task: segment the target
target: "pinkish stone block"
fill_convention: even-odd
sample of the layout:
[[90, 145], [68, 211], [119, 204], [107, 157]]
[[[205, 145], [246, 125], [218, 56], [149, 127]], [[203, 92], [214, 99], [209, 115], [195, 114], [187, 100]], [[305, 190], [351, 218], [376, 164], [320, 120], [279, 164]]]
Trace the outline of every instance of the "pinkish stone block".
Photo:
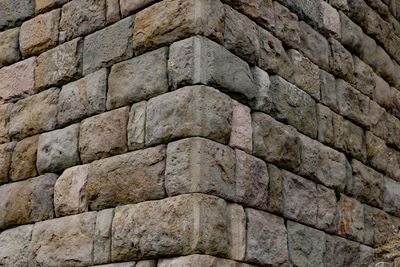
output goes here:
[[251, 121], [250, 108], [232, 99], [233, 116], [232, 125], [232, 129], [229, 144], [231, 147], [235, 147], [244, 151], [251, 154], [252, 152], [252, 130]]

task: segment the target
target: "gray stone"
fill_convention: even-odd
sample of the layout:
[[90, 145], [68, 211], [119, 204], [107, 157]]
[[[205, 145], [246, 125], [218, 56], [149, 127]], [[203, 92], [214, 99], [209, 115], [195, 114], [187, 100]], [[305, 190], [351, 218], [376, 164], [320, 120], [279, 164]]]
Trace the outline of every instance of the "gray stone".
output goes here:
[[320, 75], [321, 95], [321, 100], [323, 104], [324, 104], [333, 110], [337, 111], [337, 99], [336, 84], [334, 76], [323, 70], [320, 70]]
[[[376, 104], [379, 110], [373, 118], [375, 120], [371, 120], [371, 124], [372, 132], [377, 136], [385, 140], [387, 144], [399, 149], [400, 145], [399, 139], [400, 133], [400, 122], [397, 118], [390, 114], [386, 112], [380, 107]], [[371, 103], [375, 103], [372, 100]]]
[[[399, 90], [395, 88], [391, 88], [392, 90], [392, 104], [393, 102], [392, 110], [392, 114], [398, 118], [400, 118], [400, 92]], [[3, 108], [2, 110], [4, 110]]]
[[5, 231], [0, 234], [0, 264], [3, 266], [28, 266], [28, 261], [29, 247], [31, 242], [31, 238], [33, 227], [33, 225], [24, 225], [15, 228], [9, 229]]
[[134, 267], [156, 267], [157, 265], [157, 260], [141, 260], [143, 261], [138, 261]]
[[153, 98], [148, 102], [146, 120], [146, 145], [152, 145], [167, 142], [179, 138], [197, 136], [206, 137], [212, 140], [226, 144], [228, 142], [231, 130], [232, 114], [232, 103], [229, 97], [212, 88], [204, 86], [190, 86]]
[[133, 150], [137, 149], [144, 148], [145, 144], [145, 133], [146, 113], [147, 101], [142, 101], [131, 106], [129, 114], [128, 124], [127, 129], [128, 149]]
[[0, 143], [6, 143], [10, 141], [9, 130], [9, 125], [10, 113], [12, 108], [12, 104], [2, 104], [4, 105], [0, 105]]
[[379, 76], [374, 73], [375, 85], [373, 96], [373, 100], [379, 104], [381, 106], [390, 111], [392, 107], [392, 91], [388, 83]]
[[385, 176], [384, 180], [385, 188], [383, 208], [386, 212], [388, 212], [397, 216], [400, 216], [400, 183], [393, 180]]
[[340, 11], [339, 13], [342, 27], [341, 25], [341, 43], [352, 51], [356, 53], [356, 55], [361, 55], [363, 50], [364, 43], [363, 38], [364, 40], [364, 35], [362, 30], [358, 25], [348, 18], [345, 14]]
[[296, 13], [298, 14], [299, 18], [300, 19], [305, 21], [314, 27], [318, 25], [318, 21], [320, 8], [320, 2], [317, 0], [307, 0], [303, 1], [291, 0], [284, 0], [286, 6], [287, 6]]
[[274, 2], [274, 13], [275, 21], [274, 34], [288, 46], [293, 48], [298, 49], [300, 45], [299, 26], [298, 18], [296, 14], [292, 13], [289, 9], [282, 5], [277, 2]]
[[9, 177], [11, 181], [16, 181], [21, 180], [39, 175], [36, 168], [36, 160], [38, 143], [39, 135], [26, 138], [16, 144], [15, 148], [12, 155], [12, 160], [9, 172]]
[[362, 93], [372, 98], [373, 96], [374, 91], [375, 87], [375, 78], [374, 73], [371, 67], [355, 56], [353, 56], [354, 64], [354, 87]]
[[320, 31], [325, 34], [332, 36], [340, 40], [341, 36], [341, 23], [339, 14], [337, 10], [325, 1], [319, 1], [318, 19], [318, 25], [319, 31]]
[[[267, 113], [271, 111], [273, 106], [272, 97], [271, 93], [270, 92], [270, 84], [271, 84], [268, 73], [265, 71], [255, 66], [251, 69], [254, 79], [255, 86], [256, 90], [256, 95], [254, 100], [251, 104], [252, 109], [263, 111]], [[399, 111], [400, 109], [400, 92], [399, 94]]]
[[327, 107], [323, 105], [317, 103], [318, 128], [318, 141], [328, 145], [333, 146], [335, 143], [333, 120], [334, 112], [332, 111]]
[[229, 228], [229, 241], [228, 258], [235, 260], [243, 261], [245, 259], [246, 249], [246, 235], [247, 231], [246, 224], [246, 216], [244, 208], [238, 204], [232, 203], [228, 205], [228, 214], [230, 223]]
[[268, 171], [269, 181], [268, 190], [269, 188], [268, 197], [268, 202], [267, 211], [279, 214], [283, 214], [283, 210], [284, 206], [283, 201], [283, 179], [281, 170], [275, 166], [271, 164], [268, 164]]
[[21, 57], [19, 49], [19, 28], [15, 28], [13, 29], [7, 30], [0, 33], [0, 68], [4, 66], [12, 64], [18, 61]]
[[367, 205], [364, 205], [364, 217], [365, 215], [364, 224], [365, 232], [364, 243], [377, 247], [384, 244], [390, 237], [396, 234], [394, 225], [393, 225], [391, 217], [385, 212], [379, 209], [371, 207]]
[[125, 204], [136, 203], [149, 200], [159, 199], [165, 196], [163, 184], [165, 168], [166, 146], [159, 146], [99, 160], [90, 164], [89, 169], [88, 180], [86, 188], [88, 204], [91, 210], [99, 210]]
[[132, 46], [132, 35], [134, 22], [133, 17], [128, 17], [104, 29], [98, 31], [85, 37], [83, 51], [83, 74], [87, 74], [93, 72], [102, 67], [108, 67], [120, 61], [122, 61], [132, 57], [133, 53]]
[[102, 69], [85, 77], [77, 81], [68, 84], [62, 87], [59, 95], [58, 108], [58, 123], [62, 126], [78, 121], [85, 118], [105, 111], [106, 105], [107, 77], [108, 73], [107, 69]]
[[359, 256], [360, 244], [337, 236], [326, 235], [326, 251], [324, 257], [324, 266], [330, 267], [343, 266], [359, 266]]
[[114, 65], [111, 69], [108, 82], [107, 101], [107, 109], [111, 109], [148, 99], [167, 92], [168, 90], [167, 63], [168, 48], [162, 48]]
[[96, 216], [95, 236], [93, 252], [93, 263], [98, 264], [110, 262], [111, 258], [111, 234], [112, 222], [114, 214], [114, 209], [108, 209], [97, 212], [97, 218]]
[[124, 17], [128, 15], [132, 14], [139, 10], [156, 2], [158, 1], [156, 0], [120, 0], [120, 4], [121, 12], [122, 16]]
[[78, 149], [79, 124], [75, 124], [65, 128], [42, 134], [39, 138], [38, 145], [37, 160], [37, 164], [36, 162], [38, 172], [41, 174], [48, 172], [56, 172], [78, 164], [80, 163], [80, 159]]
[[5, 28], [9, 28], [20, 25], [24, 21], [29, 18], [34, 16], [35, 2], [34, 0], [15, 1], [13, 0], [5, 0], [0, 2], [0, 30], [3, 30]]
[[120, 7], [119, 0], [106, 0], [106, 23], [109, 24], [119, 21], [121, 19], [120, 12]]
[[372, 38], [367, 35], [363, 34], [362, 41], [362, 48], [361, 52], [360, 57], [363, 61], [375, 69], [374, 67], [375, 63], [374, 60], [376, 60], [377, 52], [377, 46], [376, 42]]
[[391, 33], [390, 36], [389, 42], [388, 53], [398, 62], [400, 62], [400, 48], [399, 50], [400, 44], [400, 37], [393, 33]]
[[335, 40], [334, 38], [330, 38], [329, 40], [331, 51], [329, 60], [330, 68], [333, 74], [338, 77], [342, 78], [351, 83], [353, 83], [354, 79], [353, 72], [354, 74], [354, 63], [353, 59], [352, 54], [348, 51], [341, 45], [339, 41]]
[[336, 234], [338, 225], [337, 200], [334, 190], [321, 185], [317, 184], [317, 199], [318, 197], [317, 203], [318, 207], [317, 218], [317, 222], [316, 227], [327, 232]]
[[[247, 264], [238, 262], [221, 258], [211, 256], [207, 255], [202, 255], [194, 254], [196, 255], [183, 256], [174, 258], [170, 258], [162, 259], [158, 260], [158, 267], [178, 267], [176, 266], [185, 267], [194, 267], [198, 266], [205, 267], [221, 266], [228, 267], [249, 267], [254, 266]], [[153, 267], [152, 265], [146, 266], [148, 265], [142, 266], [139, 261], [136, 267]]]
[[360, 265], [365, 264], [370, 264], [374, 259], [374, 249], [365, 245], [361, 244], [360, 243], [359, 259], [359, 263]]
[[339, 218], [338, 233], [343, 236], [349, 239], [360, 242], [364, 241], [365, 234], [364, 221], [364, 206], [358, 201], [354, 199], [348, 197], [342, 194], [340, 199], [338, 203], [338, 212]]
[[8, 143], [0, 145], [0, 184], [9, 182], [9, 173], [12, 157], [13, 151], [15, 146], [15, 142], [10, 142], [12, 143]]
[[378, 45], [374, 55], [374, 59], [370, 64], [373, 68], [377, 74], [378, 74], [383, 78], [390, 83], [394, 83], [395, 79], [394, 75], [395, 75], [394, 65], [393, 62], [390, 57], [385, 51], [384, 49], [379, 46]]

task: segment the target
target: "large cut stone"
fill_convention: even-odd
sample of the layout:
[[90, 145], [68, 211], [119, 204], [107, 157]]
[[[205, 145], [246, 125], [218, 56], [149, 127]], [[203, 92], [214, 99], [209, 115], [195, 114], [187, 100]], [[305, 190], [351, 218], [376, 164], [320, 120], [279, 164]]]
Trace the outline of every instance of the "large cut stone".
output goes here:
[[33, 227], [33, 225], [25, 225], [14, 228], [5, 231], [0, 234], [0, 265], [5, 266], [28, 266], [28, 261], [29, 247], [31, 243], [31, 238]]
[[114, 65], [111, 69], [108, 82], [107, 101], [107, 109], [112, 109], [136, 102], [149, 99], [156, 96], [168, 92], [167, 64], [168, 50], [167, 48], [162, 48]]
[[335, 77], [327, 72], [323, 70], [320, 70], [320, 82], [321, 88], [320, 86], [321, 92], [321, 102], [333, 110], [337, 110], [337, 101], [336, 84]]
[[46, 12], [49, 10], [60, 7], [64, 4], [68, 2], [70, 0], [36, 0], [35, 3], [35, 13], [38, 14]]
[[111, 261], [111, 238], [112, 222], [114, 214], [114, 209], [106, 209], [98, 212], [97, 214], [95, 231], [95, 235], [93, 255], [93, 260], [95, 264], [106, 263]]
[[318, 207], [316, 228], [332, 233], [336, 234], [338, 225], [337, 220], [338, 222], [337, 209], [337, 199], [335, 195], [335, 191], [334, 190], [321, 185], [317, 184], [317, 201]]
[[175, 41], [195, 35], [202, 35], [211, 38], [219, 43], [223, 43], [224, 19], [224, 8], [222, 2], [215, 0], [200, 0], [194, 2], [190, 0], [172, 0], [168, 1], [162, 1], [147, 8], [139, 12], [135, 16], [135, 27], [133, 35], [133, 47], [136, 54], [141, 54], [145, 51], [149, 50], [170, 44]]
[[271, 164], [268, 164], [268, 171], [269, 181], [268, 190], [269, 188], [268, 197], [268, 202], [267, 211], [282, 215], [283, 213], [283, 179], [281, 170], [275, 166]]
[[235, 100], [232, 100], [233, 115], [232, 122], [232, 129], [230, 138], [229, 142], [229, 146], [237, 148], [247, 152], [248, 153], [252, 154], [252, 135], [251, 116], [250, 114], [251, 110], [250, 108], [240, 103]]
[[12, 158], [12, 154], [15, 146], [15, 142], [10, 142], [12, 143], [8, 143], [0, 145], [0, 184], [9, 182], [9, 172]]
[[392, 94], [391, 89], [389, 85], [386, 81], [376, 74], [374, 74], [374, 78], [375, 80], [373, 84], [375, 84], [375, 86], [373, 96], [374, 101], [378, 103], [381, 106], [388, 110], [391, 110], [392, 106]]
[[276, 36], [280, 39], [287, 45], [293, 48], [299, 49], [300, 44], [299, 27], [299, 23], [298, 18], [296, 14], [291, 12], [288, 8], [275, 1], [274, 3], [273, 1], [274, 9], [273, 8], [274, 15], [271, 16], [275, 18], [275, 23], [274, 32]]
[[364, 224], [365, 230], [364, 243], [376, 247], [382, 245], [392, 236], [397, 232], [392, 222], [390, 215], [383, 211], [379, 209], [365, 205], [364, 206], [364, 217], [365, 215]]
[[363, 44], [364, 34], [361, 28], [344, 14], [340, 10], [339, 15], [340, 13], [341, 27], [341, 43], [347, 47], [352, 51], [354, 52], [359, 56], [362, 52], [363, 48]]
[[271, 84], [268, 73], [265, 71], [257, 67], [252, 67], [251, 69], [254, 79], [256, 91], [256, 95], [254, 100], [250, 105], [253, 110], [268, 112], [272, 109], [273, 102], [272, 101], [272, 96], [270, 92], [270, 84]]
[[173, 92], [161, 95], [150, 100], [147, 105], [146, 124], [146, 145], [152, 145], [167, 142], [179, 138], [197, 136], [206, 137], [212, 140], [226, 144], [228, 142], [231, 130], [232, 114], [232, 100], [226, 95], [221, 93], [215, 89], [204, 86], [192, 86], [179, 89]]
[[293, 0], [285, 0], [285, 5], [289, 7], [294, 12], [298, 14], [299, 18], [300, 19], [306, 21], [306, 22], [314, 27], [318, 26], [319, 19], [320, 5], [320, 1], [316, 0], [305, 0], [301, 1]]
[[359, 256], [360, 244], [337, 236], [330, 235], [326, 235], [326, 250], [324, 258], [324, 266], [330, 267], [345, 266], [363, 266], [359, 264], [359, 260]]
[[373, 95], [375, 87], [375, 78], [374, 73], [371, 67], [362, 61], [362, 60], [355, 56], [353, 56], [354, 66], [354, 87], [358, 90], [364, 94], [365, 94], [371, 98], [373, 97]]
[[[318, 22], [318, 27], [320, 31], [326, 34], [331, 35], [340, 40], [341, 36], [341, 23], [340, 16], [337, 10], [329, 4], [327, 2], [321, 1], [319, 3], [319, 17], [317, 18]], [[328, 2], [332, 2], [331, 0]]]
[[120, 0], [120, 5], [121, 13], [123, 17], [127, 17], [126, 16], [136, 12], [137, 11], [158, 1], [159, 0]]
[[35, 0], [23, 0], [19, 1], [11, 0], [4, 0], [0, 2], [0, 30], [3, 30], [5, 28], [9, 28], [20, 25], [22, 22], [31, 17], [34, 16]]
[[38, 173], [36, 169], [36, 162], [38, 143], [39, 136], [37, 134], [36, 136], [28, 137], [17, 143], [13, 152], [11, 165], [9, 175], [10, 181], [16, 181], [25, 179], [31, 177], [37, 176]]
[[[220, 266], [229, 267], [249, 267], [254, 266], [247, 264], [238, 262], [212, 256], [195, 254], [195, 255], [184, 256], [173, 258], [162, 259], [158, 260], [158, 267], [177, 267], [175, 266], [184, 267], [197, 267], [195, 266], [208, 267]], [[141, 266], [143, 265], [139, 266], [140, 261], [135, 267], [154, 267], [150, 265]]]
[[317, 103], [318, 128], [318, 141], [328, 145], [333, 146], [335, 142], [334, 133], [333, 122], [334, 112], [332, 111], [327, 107], [323, 105]]
[[345, 236], [349, 239], [360, 242], [363, 242], [365, 233], [364, 228], [364, 206], [358, 201], [354, 199], [348, 197], [342, 194], [340, 200], [338, 203], [339, 225], [338, 224], [339, 230], [338, 234]]
[[19, 48], [19, 33], [20, 29], [19, 28], [15, 28], [13, 29], [7, 30], [0, 33], [0, 68], [7, 65], [12, 64], [16, 62], [21, 58]]
[[128, 124], [127, 128], [128, 148], [129, 150], [133, 150], [137, 149], [144, 148], [145, 144], [145, 133], [146, 115], [147, 101], [142, 101], [131, 106], [129, 114]]
[[389, 178], [385, 177], [384, 180], [385, 185], [384, 204], [384, 210], [397, 216], [400, 216], [400, 183], [393, 180]]
[[330, 38], [329, 40], [331, 51], [329, 61], [330, 67], [333, 74], [338, 77], [342, 78], [351, 83], [353, 83], [354, 79], [353, 72], [354, 74], [354, 63], [353, 59], [352, 54], [341, 45], [340, 42], [333, 38]]
[[120, 11], [120, 7], [119, 0], [106, 0], [106, 23], [109, 24], [119, 21], [121, 18]]

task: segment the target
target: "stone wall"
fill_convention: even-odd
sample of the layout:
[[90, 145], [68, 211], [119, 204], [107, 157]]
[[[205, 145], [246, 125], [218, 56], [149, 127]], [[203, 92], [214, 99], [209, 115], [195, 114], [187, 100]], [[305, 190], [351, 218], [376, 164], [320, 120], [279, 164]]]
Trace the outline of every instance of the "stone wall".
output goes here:
[[400, 229], [400, 1], [396, 0], [221, 0], [0, 0], [0, 266], [131, 266], [142, 267], [203, 266], [367, 266], [374, 261], [374, 249]]

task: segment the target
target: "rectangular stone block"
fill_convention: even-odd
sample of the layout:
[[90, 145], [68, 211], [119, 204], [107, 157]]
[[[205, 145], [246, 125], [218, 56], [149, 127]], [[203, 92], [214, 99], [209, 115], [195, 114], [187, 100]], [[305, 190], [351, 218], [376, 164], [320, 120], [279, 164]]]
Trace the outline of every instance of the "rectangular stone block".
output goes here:
[[327, 107], [323, 105], [319, 104], [317, 104], [317, 108], [318, 130], [318, 141], [328, 145], [333, 146], [335, 142], [334, 131], [333, 120], [334, 112], [332, 111]]
[[34, 94], [35, 76], [36, 59], [37, 58], [33, 57], [14, 64], [0, 69], [0, 79], [2, 82], [0, 85], [0, 103], [2, 104], [8, 102], [14, 102], [18, 100]]
[[250, 114], [251, 110], [250, 108], [240, 103], [235, 100], [232, 100], [233, 117], [232, 120], [232, 129], [230, 138], [229, 142], [229, 146], [237, 148], [242, 150], [250, 154], [252, 153], [252, 135], [251, 116]]
[[60, 92], [57, 108], [58, 112], [57, 119], [58, 117], [58, 123], [62, 126], [78, 121], [85, 118], [105, 111], [106, 105], [107, 77], [108, 73], [107, 69], [102, 69], [94, 73], [90, 74], [79, 80], [63, 86]]
[[341, 43], [359, 56], [362, 52], [363, 51], [364, 41], [363, 42], [364, 35], [362, 30], [360, 26], [359, 26], [350, 19], [343, 13], [340, 10], [339, 15], [340, 13], [341, 27]]
[[[237, 267], [249, 267], [254, 266], [248, 264], [225, 259], [207, 255], [203, 255], [195, 254], [196, 255], [183, 256], [179, 257], [162, 259], [158, 260], [158, 267], [172, 267], [176, 266], [185, 267], [193, 267], [197, 266], [208, 267], [216, 266]], [[136, 267], [154, 267], [152, 266], [142, 266], [137, 264]]]
[[288, 46], [297, 49], [300, 47], [299, 24], [298, 18], [296, 14], [291, 12], [288, 8], [282, 5], [277, 2], [273, 2], [274, 7], [273, 12], [274, 10], [275, 21], [274, 34]]
[[354, 83], [354, 63], [352, 55], [349, 51], [344, 48], [340, 42], [333, 38], [329, 38], [330, 50], [329, 64], [332, 72], [336, 77], [342, 78], [350, 83]]
[[253, 74], [256, 91], [256, 95], [254, 99], [250, 104], [250, 107], [254, 110], [261, 111], [265, 111], [263, 112], [268, 113], [272, 108], [273, 103], [272, 102], [272, 97], [270, 93], [270, 81], [269, 76], [267, 72], [255, 66], [251, 68], [252, 74]]
[[228, 219], [230, 223], [228, 233], [229, 237], [229, 241], [228, 258], [235, 260], [244, 260], [246, 251], [246, 234], [247, 230], [246, 225], [246, 216], [244, 208], [238, 204], [232, 203], [228, 205]]
[[[392, 146], [398, 149], [400, 148], [400, 143], [399, 139], [400, 133], [400, 120], [394, 116], [388, 113], [382, 108], [376, 105], [379, 111], [375, 113], [373, 119], [375, 120], [371, 120], [371, 129], [374, 134], [379, 137], [386, 141], [387, 144]], [[371, 104], [375, 102], [371, 102]]]
[[60, 89], [52, 88], [37, 94], [36, 94], [25, 99], [21, 100], [14, 104], [10, 114], [9, 131], [10, 137], [14, 139], [21, 139], [28, 136], [47, 131], [51, 131], [57, 127], [57, 106], [59, 91]]
[[387, 110], [391, 110], [392, 106], [392, 98], [391, 89], [389, 85], [386, 81], [376, 74], [374, 72], [374, 76], [375, 82], [374, 81], [375, 87], [373, 93], [373, 100], [383, 107]]
[[109, 24], [119, 21], [121, 19], [120, 12], [120, 7], [119, 0], [106, 0], [106, 23]]
[[4, 266], [28, 266], [28, 259], [29, 249], [31, 241], [31, 237], [33, 228], [33, 225], [24, 225], [15, 228], [9, 229], [5, 231], [0, 234], [0, 264]]
[[330, 267], [341, 266], [360, 266], [359, 262], [360, 258], [359, 254], [360, 246], [357, 242], [351, 241], [341, 237], [330, 235], [326, 235], [326, 250], [324, 258], [324, 266]]
[[[224, 19], [224, 10], [223, 5], [220, 1], [212, 0], [202, 0], [194, 2], [189, 0], [171, 0], [167, 1], [162, 1], [151, 6], [139, 12], [135, 16], [135, 27], [133, 35], [133, 48], [136, 55], [141, 54], [145, 51], [170, 44], [175, 41], [195, 35], [202, 35], [211, 38], [219, 43], [223, 43]], [[157, 23], [152, 22], [157, 21]]]
[[0, 33], [0, 68], [4, 66], [12, 64], [18, 61], [21, 57], [19, 49], [19, 34], [20, 30], [19, 28], [15, 28], [13, 29], [7, 30]]
[[373, 98], [373, 94], [375, 89], [375, 78], [374, 73], [371, 67], [362, 61], [362, 60], [355, 56], [353, 56], [354, 66], [354, 87], [362, 93], [370, 97], [371, 98]]
[[142, 101], [131, 106], [129, 114], [128, 124], [127, 128], [128, 150], [134, 150], [144, 148], [145, 144], [145, 135], [146, 115], [147, 101]]
[[150, 5], [158, 1], [159, 0], [119, 0], [120, 2], [121, 13], [123, 17], [125, 17], [138, 11], [144, 8], [145, 7]]
[[289, 7], [293, 12], [297, 13], [297, 14], [301, 20], [303, 20], [309, 24], [314, 27], [318, 26], [318, 21], [320, 9], [320, 1], [316, 0], [297, 1], [295, 0], [285, 0], [285, 5]]
[[321, 98], [321, 102], [333, 110], [337, 110], [337, 99], [336, 84], [335, 77], [331, 74], [323, 70], [320, 70], [320, 84], [321, 94], [320, 92]]
[[[132, 57], [133, 53], [132, 46], [132, 36], [134, 21], [132, 16], [124, 19], [108, 27], [98, 31], [85, 37], [83, 51], [83, 74], [87, 74], [104, 67], [108, 67], [120, 61], [122, 61]], [[88, 0], [93, 1], [95, 0]]]
[[212, 140], [226, 144], [228, 142], [231, 130], [232, 114], [232, 103], [229, 97], [212, 88], [204, 86], [190, 86], [153, 98], [148, 102], [146, 120], [146, 145], [152, 145], [160, 143], [164, 143], [178, 138], [191, 137], [193, 136], [206, 137]]
[[200, 194], [194, 194], [192, 195], [183, 195], [162, 200], [156, 201], [150, 201], [132, 205], [120, 206], [115, 209], [115, 214], [112, 225], [112, 236], [111, 261], [128, 261], [132, 259], [141, 259], [159, 257], [166, 257], [176, 255], [185, 255], [199, 253], [226, 257], [230, 245], [228, 206], [226, 202], [216, 197]]
[[336, 234], [338, 230], [338, 219], [337, 202], [337, 198], [334, 189], [328, 188], [319, 184], [316, 185], [317, 191], [317, 204], [318, 208], [317, 215], [317, 221], [316, 228], [317, 228], [330, 233]]
[[17, 181], [32, 177], [39, 175], [36, 168], [36, 163], [38, 143], [39, 135], [36, 135], [31, 137], [26, 138], [16, 144], [12, 155], [12, 159], [10, 168], [9, 173], [9, 177], [11, 181]]
[[111, 261], [111, 238], [112, 222], [114, 214], [114, 209], [106, 209], [100, 211], [97, 213], [95, 231], [95, 236], [93, 252], [93, 260], [94, 264], [107, 263]]
[[341, 25], [340, 16], [337, 10], [329, 4], [327, 2], [321, 1], [319, 2], [318, 19], [317, 17], [318, 23], [318, 27], [320, 31], [324, 33], [332, 36], [339, 40], [340, 40], [341, 36]]
[[352, 198], [350, 198], [342, 194], [340, 199], [338, 203], [338, 214], [339, 218], [338, 223], [338, 234], [344, 236], [349, 239], [359, 242], [363, 242], [365, 237], [364, 216], [364, 206], [358, 201]]
[[82, 39], [78, 38], [58, 46], [40, 55], [37, 60], [37, 66], [35, 70], [35, 90], [40, 91], [48, 87], [61, 85], [73, 80], [80, 78], [82, 71], [82, 49], [83, 43]]
[[0, 193], [2, 197], [0, 200], [0, 229], [8, 228], [17, 225], [26, 224], [50, 219], [54, 217], [53, 200], [53, 195], [54, 185], [57, 179], [57, 175], [53, 174], [46, 174], [44, 175], [20, 182], [7, 184], [0, 186]]
[[64, 4], [68, 2], [70, 0], [36, 0], [35, 3], [35, 13], [38, 14], [46, 12], [52, 9], [60, 7]]
[[159, 199], [165, 197], [164, 188], [164, 179], [166, 151], [166, 146], [159, 146], [116, 156], [96, 161], [90, 164], [88, 175], [88, 181], [86, 186], [88, 203], [91, 210], [98, 210], [126, 204], [136, 203], [149, 200]]
[[267, 211], [272, 212], [278, 214], [283, 214], [283, 179], [281, 170], [275, 166], [271, 164], [268, 164], [268, 174], [269, 178], [268, 193], [268, 202]]
[[33, 230], [32, 241], [29, 251], [29, 263], [33, 265], [56, 266], [87, 266], [93, 264], [93, 244], [95, 232], [96, 218], [96, 212], [91, 212], [36, 223]]
[[15, 26], [19, 26], [22, 22], [29, 18], [34, 16], [35, 0], [19, 1], [9, 0], [5, 0], [0, 2], [0, 30], [3, 30], [5, 28], [10, 28]]
[[112, 109], [151, 98], [164, 93], [168, 92], [167, 62], [168, 52], [168, 48], [165, 47], [139, 56], [127, 61], [121, 62], [112, 66], [108, 81], [107, 102], [107, 109]]
[[399, 217], [400, 215], [400, 183], [393, 180], [385, 176], [384, 180], [384, 184], [385, 188], [384, 195], [383, 209], [387, 212]]
[[12, 143], [8, 143], [0, 145], [0, 184], [9, 182], [9, 172], [12, 158], [12, 154], [15, 146], [15, 142], [10, 142]]
[[168, 68], [170, 85], [175, 89], [187, 85], [202, 84], [211, 86], [220, 89], [225, 92], [234, 95], [238, 98], [248, 101], [255, 97], [255, 90], [253, 78], [248, 64], [244, 61], [231, 53], [222, 46], [204, 37], [197, 36], [185, 40], [179, 41], [171, 45], [168, 63]]
[[365, 217], [364, 222], [365, 232], [364, 243], [372, 246], [377, 247], [384, 244], [391, 237], [397, 233], [396, 229], [392, 222], [390, 215], [383, 211], [379, 209], [365, 205], [364, 206], [364, 215]]

